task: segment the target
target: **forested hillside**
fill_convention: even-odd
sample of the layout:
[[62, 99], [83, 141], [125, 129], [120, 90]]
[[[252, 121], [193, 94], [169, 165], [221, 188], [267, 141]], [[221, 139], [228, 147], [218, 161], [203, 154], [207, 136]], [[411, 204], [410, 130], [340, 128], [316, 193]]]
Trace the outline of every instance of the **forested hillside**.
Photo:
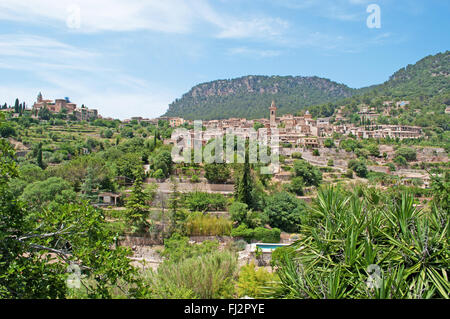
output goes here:
[[345, 106], [344, 115], [350, 116], [358, 110], [359, 106], [363, 105], [375, 107], [377, 112], [381, 114], [385, 111], [384, 101], [409, 101], [409, 104], [401, 108], [390, 110], [390, 116], [380, 116], [378, 124], [404, 124], [438, 128], [445, 131], [450, 130], [450, 116], [444, 112], [450, 104], [450, 50], [433, 56], [429, 56], [419, 61], [415, 65], [410, 65], [395, 72], [385, 83], [368, 88], [360, 89], [359, 93], [345, 99], [330, 103], [321, 104], [310, 108], [311, 113], [315, 116], [331, 116], [337, 107]]
[[165, 116], [178, 116], [187, 119], [220, 119], [233, 117], [256, 118], [267, 117], [271, 101], [275, 100], [279, 109], [278, 114], [293, 113], [307, 106], [328, 102], [351, 96], [356, 91], [344, 85], [325, 79], [317, 77], [267, 76], [247, 76], [236, 79], [228, 80], [220, 80], [201, 84], [194, 87], [180, 99], [178, 99], [171, 104]]

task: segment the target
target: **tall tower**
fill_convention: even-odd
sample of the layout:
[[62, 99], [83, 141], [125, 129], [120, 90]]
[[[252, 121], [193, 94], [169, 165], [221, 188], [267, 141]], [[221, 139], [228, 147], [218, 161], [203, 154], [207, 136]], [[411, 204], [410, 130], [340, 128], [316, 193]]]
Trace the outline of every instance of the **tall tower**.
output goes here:
[[269, 108], [270, 112], [270, 125], [271, 127], [276, 126], [276, 112], [277, 108], [275, 104], [275, 101], [272, 101], [271, 107]]
[[40, 91], [37, 97], [37, 101], [38, 103], [42, 102], [43, 98], [41, 93]]

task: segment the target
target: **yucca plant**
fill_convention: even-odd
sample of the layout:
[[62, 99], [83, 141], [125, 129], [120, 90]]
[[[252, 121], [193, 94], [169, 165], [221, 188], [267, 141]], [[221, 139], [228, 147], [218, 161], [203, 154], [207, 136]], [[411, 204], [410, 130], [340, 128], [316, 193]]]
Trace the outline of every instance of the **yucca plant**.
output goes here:
[[[292, 247], [296, 249], [295, 255], [287, 254], [276, 261], [276, 270], [280, 281], [278, 287], [272, 289], [272, 297], [301, 298], [449, 298], [449, 285], [446, 271], [449, 267], [448, 239], [449, 217], [435, 206], [428, 212], [415, 209], [413, 196], [405, 192], [393, 202], [386, 196], [375, 190], [359, 188], [350, 192], [331, 187], [320, 189], [312, 205], [310, 223], [301, 227], [300, 238]], [[378, 267], [380, 279], [376, 285], [369, 284], [368, 280], [372, 275], [369, 270]]]

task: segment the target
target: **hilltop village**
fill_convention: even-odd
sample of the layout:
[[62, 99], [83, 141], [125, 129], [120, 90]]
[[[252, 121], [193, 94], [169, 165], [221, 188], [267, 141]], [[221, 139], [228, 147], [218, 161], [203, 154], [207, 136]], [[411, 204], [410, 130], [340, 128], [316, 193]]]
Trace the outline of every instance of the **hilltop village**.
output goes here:
[[[332, 117], [313, 119], [311, 114], [307, 110], [303, 116], [295, 116], [291, 114], [287, 114], [277, 117], [277, 108], [274, 100], [269, 109], [270, 117], [261, 119], [249, 120], [242, 118], [232, 118], [224, 120], [217, 120], [203, 121], [202, 125], [208, 129], [215, 129], [222, 130], [224, 134], [228, 129], [233, 129], [237, 134], [248, 135], [248, 131], [252, 129], [267, 128], [265, 129], [277, 128], [280, 142], [295, 148], [297, 147], [316, 148], [322, 147], [325, 139], [337, 134], [344, 136], [354, 136], [361, 139], [366, 139], [370, 138], [381, 139], [389, 138], [394, 139], [416, 139], [424, 136], [421, 127], [402, 125], [383, 125], [373, 124], [378, 116], [374, 108], [362, 107], [360, 112], [358, 113], [362, 120], [362, 125], [351, 124], [342, 114], [342, 110], [338, 109], [335, 115], [332, 124]], [[171, 127], [177, 127], [184, 124], [193, 125], [193, 121], [186, 121], [181, 118], [162, 117], [158, 120], [167, 120]], [[389, 110], [393, 102], [384, 102], [387, 107], [384, 113], [389, 115]], [[408, 101], [396, 102], [396, 107], [401, 107], [408, 104]], [[208, 142], [211, 137], [204, 133], [203, 139], [203, 143]], [[133, 118], [132, 120], [145, 120], [140, 118]]]

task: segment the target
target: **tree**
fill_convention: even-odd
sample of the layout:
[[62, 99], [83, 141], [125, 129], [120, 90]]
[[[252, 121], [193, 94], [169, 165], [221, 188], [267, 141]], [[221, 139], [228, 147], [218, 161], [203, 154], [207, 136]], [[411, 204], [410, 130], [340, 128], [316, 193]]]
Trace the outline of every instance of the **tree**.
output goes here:
[[362, 178], [366, 178], [368, 175], [368, 170], [366, 166], [363, 162], [360, 162], [353, 168], [357, 176]]
[[238, 180], [235, 186], [235, 199], [240, 202], [244, 203], [251, 207], [253, 206], [252, 192], [253, 188], [253, 180], [251, 175], [251, 171], [249, 162], [249, 158], [248, 149], [246, 149], [245, 154], [245, 161], [242, 172], [242, 177], [238, 178]]
[[105, 138], [110, 139], [113, 135], [113, 131], [111, 129], [107, 129], [103, 131], [102, 132], [102, 136]]
[[142, 158], [140, 154], [134, 153], [126, 153], [119, 158], [115, 162], [116, 172], [117, 176], [124, 176], [130, 179], [130, 180], [134, 179], [137, 170], [143, 171], [143, 165]]
[[407, 162], [407, 161], [404, 156], [399, 155], [395, 157], [393, 161], [395, 161], [393, 162], [400, 166], [405, 167], [408, 165]]
[[34, 164], [26, 164], [19, 167], [19, 178], [27, 182], [28, 183], [32, 183], [37, 181], [41, 181], [45, 179], [45, 172], [38, 166]]
[[40, 108], [38, 112], [38, 117], [43, 120], [50, 120], [51, 116], [51, 113], [45, 105], [43, 106], [45, 107]]
[[275, 227], [287, 232], [295, 232], [299, 230], [302, 218], [302, 216], [305, 212], [306, 206], [298, 199], [294, 196], [286, 192], [280, 192], [268, 197], [264, 213], [266, 213], [269, 219], [270, 226]]
[[83, 184], [81, 185], [82, 197], [87, 200], [91, 201], [96, 199], [96, 194], [95, 190], [98, 190], [100, 186], [96, 181], [95, 171], [94, 171], [93, 167], [88, 167], [87, 172], [87, 174]]
[[149, 208], [146, 202], [148, 199], [148, 195], [144, 192], [143, 187], [143, 179], [141, 174], [137, 171], [131, 194], [127, 199], [125, 205], [127, 209], [126, 211], [126, 215], [128, 222], [132, 229], [132, 233], [141, 233], [145, 232], [150, 225], [147, 220], [149, 213]]
[[261, 127], [262, 128], [266, 127], [261, 123], [259, 122], [255, 122], [253, 128], [256, 130], [254, 131], [258, 131]]
[[14, 128], [11, 124], [7, 123], [1, 123], [0, 128], [0, 136], [3, 138], [7, 138], [11, 136], [15, 136], [16, 134], [16, 132]]
[[40, 143], [38, 144], [37, 155], [37, 164], [41, 169], [45, 169], [46, 166], [43, 161], [42, 148], [42, 143]]
[[397, 157], [401, 156], [405, 158], [408, 161], [415, 161], [417, 157], [417, 153], [415, 149], [414, 148], [406, 147], [401, 147], [395, 153]]
[[14, 113], [18, 113], [20, 112], [20, 108], [19, 99], [17, 98], [16, 97], [14, 109]]
[[180, 200], [181, 195], [178, 189], [178, 184], [172, 176], [171, 181], [171, 194], [169, 200], [169, 206], [171, 233], [177, 232], [183, 234], [185, 231], [184, 223], [186, 219], [187, 215], [184, 210], [180, 209]]
[[82, 275], [76, 278], [84, 289], [84, 297], [99, 298], [111, 298], [112, 288], [118, 287], [131, 296], [131, 292], [127, 287], [136, 286], [136, 270], [131, 266], [128, 257], [130, 250], [122, 247], [114, 247], [113, 235], [109, 232], [101, 212], [89, 206], [68, 204], [60, 205], [37, 212], [31, 210], [8, 189], [10, 179], [18, 176], [14, 151], [7, 141], [0, 139], [0, 213], [0, 298], [67, 298], [72, 293], [67, 283], [69, 267], [79, 269]]
[[27, 185], [23, 192], [20, 199], [27, 203], [31, 206], [42, 208], [46, 204], [52, 201], [56, 201], [62, 204], [68, 202], [75, 201], [76, 195], [71, 186], [68, 182], [59, 177], [51, 177], [43, 181], [37, 181], [33, 183]]
[[380, 155], [380, 153], [378, 145], [374, 144], [370, 144], [367, 146], [367, 150], [368, 150], [370, 155], [375, 157], [379, 157]]
[[318, 169], [304, 160], [297, 160], [295, 161], [294, 162], [294, 173], [296, 177], [302, 177], [305, 184], [305, 186], [318, 186], [322, 180], [322, 174], [319, 169]]
[[244, 203], [238, 202], [233, 202], [230, 206], [228, 210], [230, 214], [231, 219], [236, 222], [240, 224], [244, 222], [245, 222], [248, 210], [248, 205]]
[[208, 181], [210, 183], [215, 183], [219, 184], [224, 183], [230, 178], [230, 171], [229, 166], [225, 163], [214, 163], [210, 164], [205, 164], [205, 177]]
[[334, 140], [330, 138], [328, 138], [324, 140], [324, 146], [328, 148], [330, 148], [335, 147]]
[[[308, 226], [300, 229], [299, 240], [287, 248], [277, 249], [271, 257], [275, 262], [279, 283], [278, 287], [274, 288], [270, 296], [274, 298], [339, 298], [406, 299], [441, 298], [448, 299], [448, 281], [445, 269], [448, 269], [448, 246], [447, 235], [449, 224], [448, 213], [435, 208], [424, 214], [414, 205], [414, 197], [407, 193], [401, 193], [393, 200], [390, 195], [380, 191], [378, 200], [373, 203], [373, 190], [365, 189], [359, 194], [330, 187], [319, 191], [310, 208]], [[388, 251], [388, 258], [379, 258], [379, 253]], [[377, 216], [377, 218], [367, 218], [367, 216]], [[434, 253], [423, 253], [430, 250]], [[357, 285], [362, 282], [367, 284]]]
[[299, 196], [303, 196], [304, 194], [303, 188], [304, 186], [304, 182], [302, 177], [294, 177], [288, 185], [288, 191], [293, 193]]
[[357, 160], [353, 159], [348, 162], [348, 168], [354, 171], [358, 177], [364, 178], [367, 177], [368, 173], [368, 170], [364, 162]]
[[164, 150], [160, 152], [151, 160], [151, 161], [152, 168], [156, 171], [156, 170], [161, 169], [165, 177], [169, 176], [172, 170], [172, 159], [171, 154], [168, 150]]

